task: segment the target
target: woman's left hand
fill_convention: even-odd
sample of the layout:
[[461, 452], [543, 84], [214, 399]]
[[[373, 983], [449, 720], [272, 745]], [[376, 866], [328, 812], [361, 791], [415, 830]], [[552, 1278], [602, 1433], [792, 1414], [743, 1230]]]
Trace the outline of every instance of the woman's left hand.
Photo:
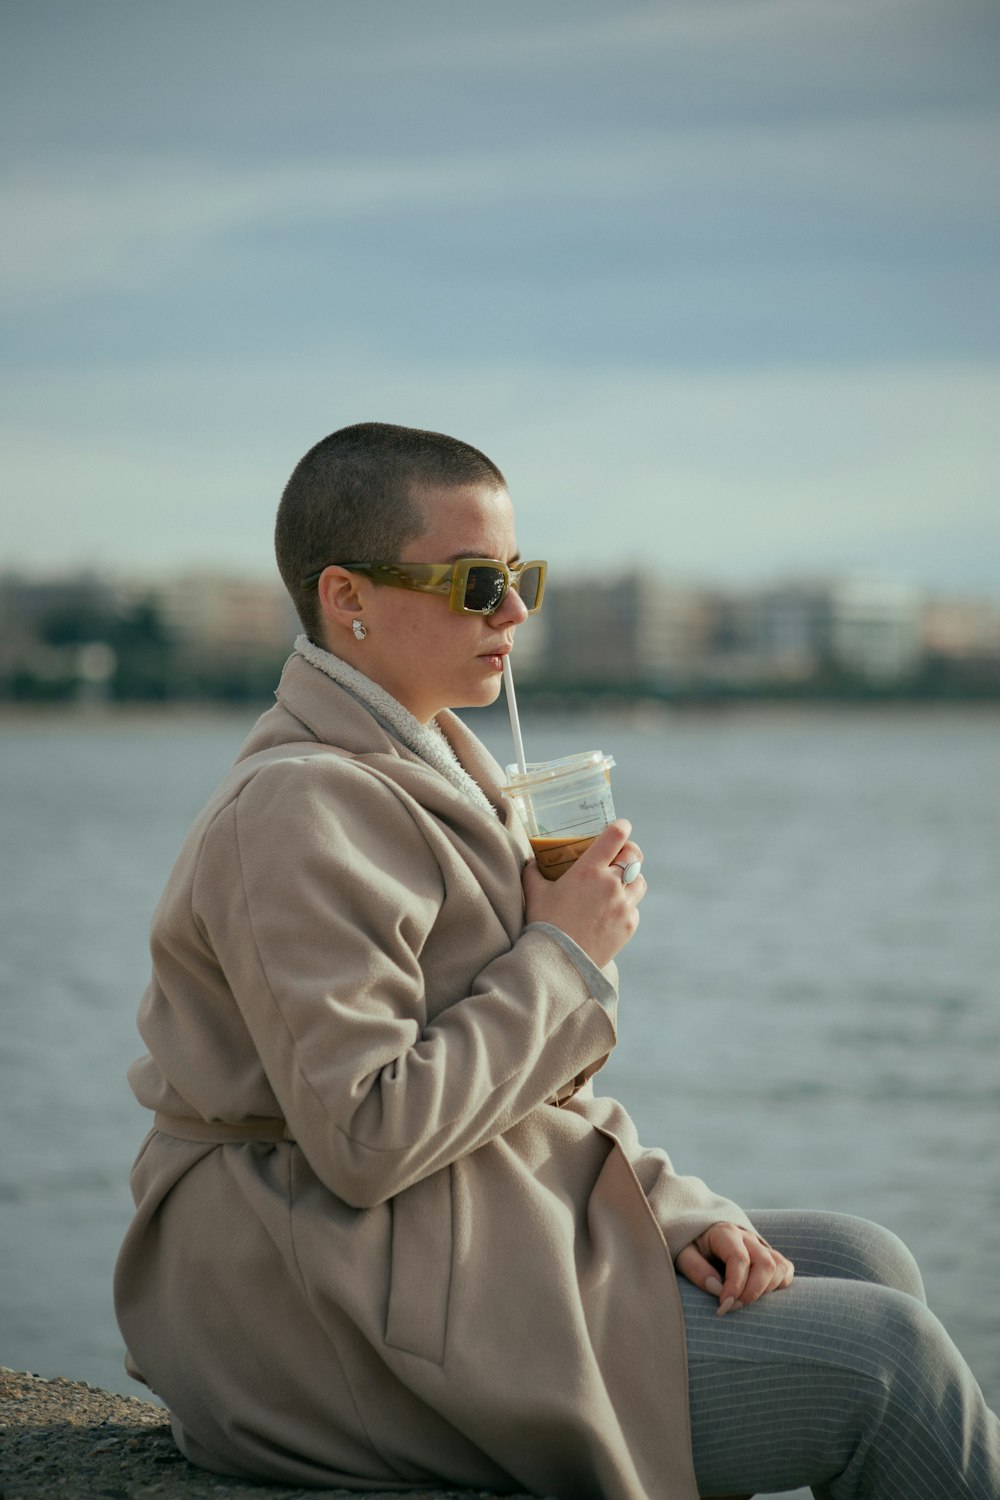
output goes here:
[[794, 1265], [752, 1231], [727, 1222], [721, 1222], [713, 1225], [694, 1241], [679, 1252], [675, 1263], [678, 1271], [694, 1284], [719, 1299], [718, 1315], [722, 1316], [734, 1308], [747, 1305], [766, 1293], [790, 1285], [794, 1275]]

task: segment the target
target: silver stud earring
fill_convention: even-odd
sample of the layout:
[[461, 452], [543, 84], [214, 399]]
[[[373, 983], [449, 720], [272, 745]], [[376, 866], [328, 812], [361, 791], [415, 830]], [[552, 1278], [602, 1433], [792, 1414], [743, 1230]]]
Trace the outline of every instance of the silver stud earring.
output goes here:
[[362, 621], [355, 619], [352, 623], [352, 629], [355, 639], [360, 642], [366, 638], [367, 630]]

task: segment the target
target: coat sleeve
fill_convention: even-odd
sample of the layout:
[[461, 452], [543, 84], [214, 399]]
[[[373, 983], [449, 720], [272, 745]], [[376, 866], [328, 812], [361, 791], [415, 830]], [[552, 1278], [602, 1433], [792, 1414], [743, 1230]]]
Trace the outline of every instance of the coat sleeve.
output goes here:
[[468, 990], [428, 1020], [420, 955], [445, 899], [442, 873], [415, 818], [394, 790], [347, 761], [324, 765], [313, 760], [259, 773], [214, 821], [203, 844], [193, 888], [195, 917], [238, 1005], [292, 1134], [321, 1180], [348, 1205], [371, 1207], [504, 1132], [613, 1048], [614, 994], [599, 970], [592, 986], [559, 944], [543, 931], [525, 931], [512, 943], [484, 898], [483, 933], [469, 933], [469, 951], [494, 954], [469, 979]]
[[642, 1192], [662, 1232], [672, 1259], [715, 1223], [728, 1222], [753, 1230], [753, 1224], [744, 1210], [733, 1201], [716, 1193], [698, 1177], [678, 1174], [666, 1152], [656, 1148], [645, 1148], [640, 1144], [634, 1124], [622, 1105], [608, 1097], [595, 1098], [585, 1093], [576, 1097], [567, 1107], [582, 1115], [591, 1124], [612, 1136], [624, 1153]]

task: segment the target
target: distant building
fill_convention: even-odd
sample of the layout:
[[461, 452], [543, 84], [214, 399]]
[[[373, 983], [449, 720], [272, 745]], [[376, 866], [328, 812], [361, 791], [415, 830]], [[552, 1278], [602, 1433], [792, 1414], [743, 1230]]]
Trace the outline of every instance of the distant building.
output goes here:
[[544, 619], [544, 648], [536, 651], [534, 667], [548, 680], [564, 685], [589, 686], [619, 680], [633, 681], [636, 670], [635, 628], [632, 609], [620, 584], [599, 582], [588, 578], [548, 584], [543, 611], [538, 620]]
[[992, 660], [1000, 662], [1000, 603], [982, 599], [938, 599], [928, 601], [923, 612], [922, 627], [922, 648], [928, 656], [958, 661]]
[[744, 689], [760, 684], [792, 684], [804, 682], [816, 675], [831, 658], [833, 610], [829, 583], [792, 582], [715, 594], [715, 627], [710, 648], [701, 667], [706, 681]]
[[273, 655], [291, 647], [299, 628], [291, 601], [281, 583], [254, 580], [217, 572], [189, 572], [152, 585], [142, 591], [153, 598], [165, 624], [178, 645], [217, 657], [240, 658]]
[[835, 584], [832, 594], [832, 649], [835, 663], [846, 671], [874, 681], [898, 681], [914, 674], [920, 666], [922, 641], [922, 600], [919, 591], [903, 583], [862, 579], [850, 579]]
[[829, 583], [794, 582], [765, 588], [754, 595], [751, 614], [754, 643], [773, 678], [788, 680], [803, 680], [814, 674], [832, 656], [834, 605]]
[[0, 576], [0, 695], [6, 695], [13, 684], [31, 682], [61, 693], [103, 697], [114, 668], [114, 654], [105, 639], [120, 607], [120, 596], [109, 581], [90, 571], [66, 577], [28, 579], [13, 573]]
[[646, 575], [633, 575], [624, 581], [624, 587], [634, 589], [636, 604], [636, 653], [641, 679], [645, 685], [668, 690], [688, 687], [699, 678], [718, 629], [719, 609], [717, 597], [704, 589], [684, 584], [653, 579]]
[[860, 579], [785, 582], [755, 589], [727, 590], [698, 588], [631, 573], [607, 582], [588, 579], [550, 587], [545, 606], [546, 631], [530, 662], [533, 674], [557, 684], [673, 692], [707, 684], [742, 690], [808, 683], [831, 670], [874, 683], [897, 683], [913, 676], [921, 665], [924, 635], [922, 596], [917, 590], [897, 582]]
[[541, 612], [527, 619], [517, 631], [511, 661], [516, 680], [535, 681], [544, 674], [548, 639], [549, 605], [550, 596], [547, 591]]
[[[544, 619], [544, 632], [533, 646], [530, 667], [532, 675], [565, 686], [661, 690], [689, 682], [697, 675], [712, 627], [712, 612], [705, 592], [657, 580], [636, 571], [607, 582], [588, 579], [549, 585], [540, 621]], [[518, 661], [523, 659], [521, 631], [518, 636]]]

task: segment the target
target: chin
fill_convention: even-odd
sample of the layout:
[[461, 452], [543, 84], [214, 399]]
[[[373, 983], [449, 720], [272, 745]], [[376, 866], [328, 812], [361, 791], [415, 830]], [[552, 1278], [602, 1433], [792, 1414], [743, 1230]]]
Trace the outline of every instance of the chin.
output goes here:
[[502, 685], [502, 678], [497, 675], [481, 683], [474, 689], [470, 689], [460, 702], [453, 703], [452, 707], [459, 708], [486, 707], [497, 701]]

